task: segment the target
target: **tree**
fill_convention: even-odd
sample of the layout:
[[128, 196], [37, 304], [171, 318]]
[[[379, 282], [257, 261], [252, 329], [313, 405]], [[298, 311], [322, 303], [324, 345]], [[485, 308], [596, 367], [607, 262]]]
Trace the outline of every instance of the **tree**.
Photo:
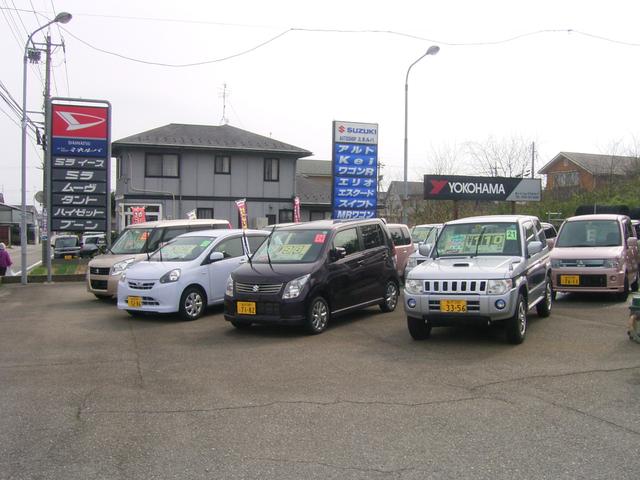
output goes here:
[[466, 145], [467, 153], [477, 172], [482, 175], [487, 176], [516, 177], [524, 177], [528, 173], [530, 176], [531, 158], [531, 146], [532, 142], [521, 137], [516, 136], [500, 139], [491, 136], [484, 142], [468, 142]]

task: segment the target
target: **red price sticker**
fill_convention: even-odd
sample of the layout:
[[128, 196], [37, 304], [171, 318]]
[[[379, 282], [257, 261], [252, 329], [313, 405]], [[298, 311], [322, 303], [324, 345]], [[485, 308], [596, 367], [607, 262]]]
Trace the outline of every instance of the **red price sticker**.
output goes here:
[[314, 239], [314, 243], [320, 243], [320, 244], [324, 243], [326, 238], [326, 234], [321, 233], [317, 233]]

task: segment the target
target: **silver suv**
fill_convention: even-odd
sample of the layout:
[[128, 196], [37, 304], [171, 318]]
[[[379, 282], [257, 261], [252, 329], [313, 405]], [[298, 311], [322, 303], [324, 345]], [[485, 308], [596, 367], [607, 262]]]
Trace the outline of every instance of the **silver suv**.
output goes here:
[[416, 340], [429, 338], [433, 326], [447, 326], [471, 323], [489, 324], [499, 321], [505, 322], [508, 342], [515, 344], [523, 343], [527, 327], [527, 312], [535, 306], [539, 317], [549, 316], [552, 305], [552, 291], [550, 257], [544, 231], [537, 217], [520, 215], [497, 215], [492, 216], [473, 217], [452, 221], [445, 224], [434, 246], [424, 244], [419, 247], [423, 255], [428, 255], [432, 261], [425, 262], [410, 271], [406, 280], [404, 305], [410, 334]]

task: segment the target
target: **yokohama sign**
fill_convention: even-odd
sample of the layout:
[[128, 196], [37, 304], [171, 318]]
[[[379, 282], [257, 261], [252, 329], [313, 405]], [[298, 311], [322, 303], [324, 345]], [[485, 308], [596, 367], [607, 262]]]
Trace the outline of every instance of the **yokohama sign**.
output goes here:
[[541, 181], [537, 179], [509, 178], [505, 177], [482, 177], [439, 175], [424, 175], [424, 199], [437, 200], [477, 200], [500, 201], [540, 201], [541, 195]]

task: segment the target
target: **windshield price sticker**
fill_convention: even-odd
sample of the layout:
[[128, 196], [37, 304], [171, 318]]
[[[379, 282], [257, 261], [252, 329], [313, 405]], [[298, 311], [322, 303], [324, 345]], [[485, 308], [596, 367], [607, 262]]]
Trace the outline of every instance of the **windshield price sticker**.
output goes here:
[[449, 239], [445, 245], [445, 253], [477, 253], [502, 253], [504, 249], [505, 237], [505, 233], [488, 233], [483, 235], [477, 234], [465, 234], [454, 235]]
[[274, 255], [279, 260], [290, 260], [294, 261], [301, 260], [311, 247], [311, 244], [285, 244], [287, 245], [282, 245], [275, 248]]
[[517, 240], [517, 230], [513, 229], [511, 229], [506, 231], [506, 240]]
[[211, 240], [204, 240], [200, 243], [200, 247], [204, 247], [203, 248], [208, 246], [211, 242]]
[[319, 234], [316, 234], [314, 239], [314, 243], [318, 243], [321, 244], [325, 242], [326, 238], [326, 234], [322, 233], [317, 233]]

